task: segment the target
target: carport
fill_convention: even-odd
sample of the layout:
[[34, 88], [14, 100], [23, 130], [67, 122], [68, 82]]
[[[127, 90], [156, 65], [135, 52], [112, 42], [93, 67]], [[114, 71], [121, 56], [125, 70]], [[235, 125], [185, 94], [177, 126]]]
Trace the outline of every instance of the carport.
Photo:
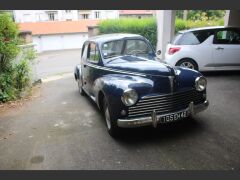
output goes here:
[[[158, 36], [157, 50], [161, 50], [162, 52], [160, 56], [161, 59], [164, 59], [164, 55], [166, 50], [166, 47], [167, 43], [171, 41], [174, 35], [175, 27], [175, 22], [176, 10], [158, 10], [156, 15], [158, 24], [157, 23], [158, 29]], [[227, 26], [240, 26], [240, 10], [227, 10], [226, 13], [224, 21], [224, 25]]]

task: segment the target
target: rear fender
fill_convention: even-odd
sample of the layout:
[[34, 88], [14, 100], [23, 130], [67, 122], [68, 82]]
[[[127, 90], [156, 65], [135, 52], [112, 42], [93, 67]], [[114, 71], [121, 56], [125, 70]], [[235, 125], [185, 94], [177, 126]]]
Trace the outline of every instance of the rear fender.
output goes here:
[[81, 65], [79, 64], [75, 66], [74, 72], [74, 76], [76, 81], [80, 78], [81, 72]]

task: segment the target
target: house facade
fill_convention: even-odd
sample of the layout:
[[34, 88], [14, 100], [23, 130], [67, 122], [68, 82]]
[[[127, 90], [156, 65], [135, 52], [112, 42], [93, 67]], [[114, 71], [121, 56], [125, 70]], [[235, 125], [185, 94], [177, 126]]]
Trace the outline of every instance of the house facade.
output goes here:
[[47, 51], [58, 50], [75, 49], [79, 49], [83, 46], [84, 41], [88, 39], [88, 26], [95, 26], [98, 24], [99, 20], [95, 20], [83, 19], [84, 20], [72, 21], [64, 21], [42, 22], [32, 22], [18, 23], [19, 27], [21, 31], [31, 31], [32, 33], [32, 41], [34, 45], [34, 47], [39, 53]]
[[13, 14], [15, 21], [15, 22], [19, 23], [36, 22], [56, 21], [75, 21], [83, 19], [115, 19], [119, 18], [119, 11], [115, 10], [13, 10]]

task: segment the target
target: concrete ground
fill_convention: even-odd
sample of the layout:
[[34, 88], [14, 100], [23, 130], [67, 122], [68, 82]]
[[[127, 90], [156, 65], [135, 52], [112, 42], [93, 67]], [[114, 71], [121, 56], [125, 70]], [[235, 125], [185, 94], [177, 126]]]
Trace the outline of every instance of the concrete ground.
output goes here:
[[71, 72], [73, 72], [75, 65], [80, 63], [80, 61], [81, 49], [74, 49], [72, 50], [52, 51], [46, 52], [39, 54], [38, 53], [37, 63], [37, 67], [36, 69], [38, 78], [45, 78], [49, 76]]
[[110, 137], [106, 130], [103, 118], [95, 105], [89, 98], [80, 96], [77, 89], [77, 85], [72, 77], [57, 80], [42, 84], [40, 95], [19, 108], [13, 108], [0, 115], [0, 169], [152, 169], [165, 170], [184, 169], [211, 170], [213, 169], [240, 170], [240, 119], [239, 115], [240, 99], [240, 72], [224, 72], [220, 73], [211, 73], [205, 74], [208, 80], [208, 98], [210, 101], [210, 108], [196, 116], [194, 120], [187, 120], [154, 129], [150, 127], [148, 128], [132, 129], [127, 130], [123, 138], [116, 140]]

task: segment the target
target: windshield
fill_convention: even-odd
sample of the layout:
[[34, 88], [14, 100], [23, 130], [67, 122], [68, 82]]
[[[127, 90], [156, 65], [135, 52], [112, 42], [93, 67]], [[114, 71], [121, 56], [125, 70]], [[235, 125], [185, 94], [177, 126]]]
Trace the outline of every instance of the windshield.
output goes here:
[[106, 59], [118, 56], [128, 55], [132, 55], [144, 57], [148, 57], [148, 56], [153, 54], [154, 53], [152, 49], [144, 40], [134, 39], [128, 39], [130, 40], [126, 40], [126, 44], [124, 46], [124, 40], [118, 40], [107, 42], [102, 45], [102, 52], [104, 59]]

